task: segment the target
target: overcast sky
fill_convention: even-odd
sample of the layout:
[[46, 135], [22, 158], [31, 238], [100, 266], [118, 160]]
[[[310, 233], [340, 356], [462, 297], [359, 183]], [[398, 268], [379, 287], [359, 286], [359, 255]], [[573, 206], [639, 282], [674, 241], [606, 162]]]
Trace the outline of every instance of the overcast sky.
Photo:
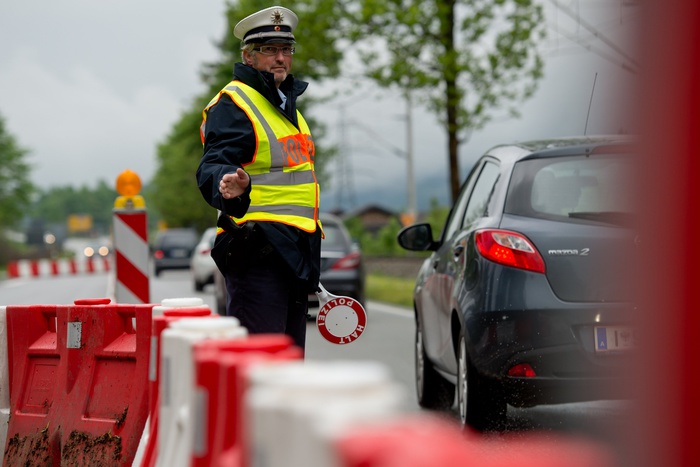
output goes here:
[[[197, 77], [202, 63], [218, 57], [213, 42], [223, 37], [225, 0], [1, 0], [0, 5], [0, 111], [10, 132], [31, 152], [32, 180], [41, 187], [93, 185], [98, 179], [112, 183], [123, 169], [135, 170], [146, 183], [156, 170], [155, 149], [193, 97], [204, 89]], [[494, 144], [535, 138], [583, 134], [589, 104], [588, 134], [614, 132], [630, 125], [622, 119], [624, 83], [633, 76], [621, 68], [622, 57], [600, 40], [609, 38], [631, 54], [625, 39], [637, 15], [631, 0], [560, 0], [569, 13], [554, 7], [552, 0], [542, 0], [546, 7], [549, 38], [543, 50], [546, 63], [545, 76], [535, 96], [522, 106], [522, 118], [498, 121], [473, 134], [467, 144], [460, 145], [460, 163], [464, 172], [477, 156]], [[309, 94], [326, 95], [339, 92], [337, 101], [313, 112], [329, 123], [329, 143], [345, 139], [349, 155], [346, 174], [353, 174], [352, 183], [338, 174], [329, 189], [351, 186], [358, 191], [369, 185], [390, 184], [403, 188], [406, 163], [387, 149], [389, 143], [404, 149], [406, 142], [405, 103], [388, 92], [361, 86], [351, 98], [346, 95], [347, 80], [330, 85], [309, 87]], [[413, 139], [417, 182], [425, 176], [447, 171], [446, 137], [435, 116], [414, 107]], [[340, 132], [341, 107], [345, 109], [346, 131]], [[600, 38], [594, 38], [587, 26], [594, 26]], [[591, 89], [597, 72], [595, 93], [591, 102]], [[581, 16], [577, 23], [570, 16], [571, 11]]]

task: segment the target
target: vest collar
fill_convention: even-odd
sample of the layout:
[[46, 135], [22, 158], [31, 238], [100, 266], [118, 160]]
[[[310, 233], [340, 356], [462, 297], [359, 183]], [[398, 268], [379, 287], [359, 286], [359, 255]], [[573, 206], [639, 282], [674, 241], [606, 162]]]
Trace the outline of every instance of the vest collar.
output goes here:
[[[281, 100], [276, 89], [273, 74], [268, 72], [261, 72], [248, 65], [239, 62], [235, 64], [233, 78], [239, 80], [253, 88], [276, 106], [281, 105]], [[306, 90], [308, 86], [307, 82], [295, 79], [290, 73], [280, 87], [280, 90], [293, 101]]]

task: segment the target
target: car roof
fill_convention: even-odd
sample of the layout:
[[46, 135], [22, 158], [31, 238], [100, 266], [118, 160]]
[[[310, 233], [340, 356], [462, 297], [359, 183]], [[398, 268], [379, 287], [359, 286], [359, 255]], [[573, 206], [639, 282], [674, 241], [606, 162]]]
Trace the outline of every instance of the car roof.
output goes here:
[[342, 220], [340, 218], [333, 214], [326, 212], [319, 212], [319, 218], [322, 224], [327, 222], [328, 223], [342, 224]]
[[596, 136], [576, 136], [534, 140], [498, 145], [490, 149], [486, 154], [507, 161], [514, 162], [519, 160], [549, 157], [556, 157], [595, 152], [605, 147], [630, 145], [635, 141], [633, 137], [622, 135], [598, 135]]
[[199, 238], [195, 229], [191, 228], [170, 228], [158, 232], [157, 237], [162, 238], [160, 237], [173, 236], [188, 236], [192, 237]]

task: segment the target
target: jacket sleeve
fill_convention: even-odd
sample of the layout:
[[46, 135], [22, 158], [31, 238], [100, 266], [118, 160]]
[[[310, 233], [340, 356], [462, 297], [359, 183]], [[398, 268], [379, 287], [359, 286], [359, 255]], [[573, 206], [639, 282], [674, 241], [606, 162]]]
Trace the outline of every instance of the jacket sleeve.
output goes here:
[[236, 217], [242, 217], [246, 213], [250, 203], [250, 197], [251, 183], [245, 193], [239, 197], [231, 199], [224, 199], [219, 192], [219, 182], [226, 173], [233, 173], [238, 169], [251, 162], [255, 152], [256, 142], [252, 123], [247, 116], [225, 93], [219, 101], [209, 109], [206, 123], [203, 155], [200, 161], [196, 174], [199, 189], [207, 203], [227, 214]]

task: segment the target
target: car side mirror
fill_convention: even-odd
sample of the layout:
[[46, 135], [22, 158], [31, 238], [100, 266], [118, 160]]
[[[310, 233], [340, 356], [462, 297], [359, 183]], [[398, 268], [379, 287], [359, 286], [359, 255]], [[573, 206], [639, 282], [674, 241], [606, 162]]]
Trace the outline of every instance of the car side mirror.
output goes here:
[[424, 223], [409, 226], [404, 228], [398, 233], [397, 238], [399, 244], [402, 248], [413, 251], [422, 251], [437, 250], [437, 244], [433, 240], [431, 224]]

